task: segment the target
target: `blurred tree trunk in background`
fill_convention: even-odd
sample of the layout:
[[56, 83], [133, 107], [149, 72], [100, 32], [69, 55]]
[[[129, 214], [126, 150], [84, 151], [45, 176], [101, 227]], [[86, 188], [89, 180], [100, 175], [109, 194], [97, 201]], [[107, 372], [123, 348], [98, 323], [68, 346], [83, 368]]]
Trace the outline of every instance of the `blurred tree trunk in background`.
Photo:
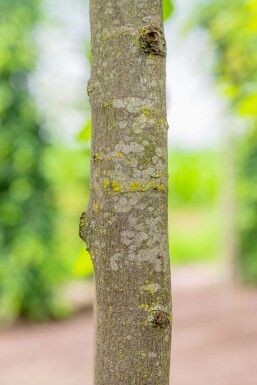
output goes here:
[[222, 191], [224, 199], [224, 210], [226, 214], [224, 218], [225, 228], [225, 235], [224, 237], [225, 245], [226, 271], [227, 269], [226, 275], [230, 284], [234, 285], [240, 283], [239, 251], [237, 220], [237, 209], [236, 178], [236, 174], [237, 161], [236, 157], [237, 151], [237, 142], [232, 128], [227, 129], [226, 136], [225, 155], [223, 160], [225, 168], [225, 176], [224, 190]]
[[81, 216], [80, 227], [80, 236], [86, 243], [94, 264], [97, 300], [97, 325], [95, 385], [169, 384], [171, 324], [171, 300], [167, 210], [167, 139], [165, 65], [166, 48], [163, 30], [162, 0], [104, 2], [97, 0], [90, 0], [90, 9], [92, 49], [92, 73], [88, 86], [92, 115], [91, 179], [89, 207]]
[[[232, 268], [240, 280], [249, 283], [257, 283], [257, 171], [257, 87], [257, 57], [256, 53], [257, 39], [257, 2], [242, 0], [210, 0], [208, 1], [200, 1], [193, 18], [193, 25], [199, 25], [207, 31], [210, 41], [214, 48], [214, 58], [213, 69], [219, 88], [227, 99], [230, 108], [241, 124], [244, 119], [244, 132], [240, 132], [240, 137], [233, 120], [231, 129], [235, 132], [234, 136], [239, 138], [235, 147], [236, 154], [230, 154], [236, 160], [231, 159], [227, 162], [234, 163], [236, 170], [231, 170], [232, 175], [229, 176], [231, 187], [235, 191], [231, 195], [230, 210], [223, 215], [232, 215], [230, 222], [232, 235], [230, 249], [234, 254]], [[237, 200], [237, 209], [233, 202], [235, 195]]]

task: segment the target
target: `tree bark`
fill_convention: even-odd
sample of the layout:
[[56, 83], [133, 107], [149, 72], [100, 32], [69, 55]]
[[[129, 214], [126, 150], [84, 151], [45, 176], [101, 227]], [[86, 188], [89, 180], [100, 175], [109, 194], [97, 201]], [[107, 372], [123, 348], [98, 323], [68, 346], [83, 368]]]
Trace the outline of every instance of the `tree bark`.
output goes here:
[[95, 375], [95, 385], [169, 385], [171, 325], [171, 300], [167, 208], [168, 179], [167, 166], [167, 138], [165, 68], [166, 47], [164, 38], [161, 0], [129, 0], [112, 1], [90, 0], [90, 11], [92, 54], [92, 71], [88, 87], [92, 116], [92, 132], [90, 197], [87, 211], [81, 215], [80, 236], [85, 241], [94, 265], [96, 286], [97, 322]]

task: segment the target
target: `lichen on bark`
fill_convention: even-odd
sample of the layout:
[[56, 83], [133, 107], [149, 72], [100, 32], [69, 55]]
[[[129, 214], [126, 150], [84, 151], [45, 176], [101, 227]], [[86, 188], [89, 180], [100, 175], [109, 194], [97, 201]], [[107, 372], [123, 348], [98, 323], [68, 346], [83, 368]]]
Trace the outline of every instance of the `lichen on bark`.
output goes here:
[[90, 0], [90, 10], [92, 53], [92, 70], [88, 90], [91, 105], [92, 119], [91, 173], [89, 206], [80, 223], [80, 235], [85, 241], [93, 259], [96, 285], [97, 316], [95, 385], [169, 385], [171, 324], [171, 304], [167, 209], [167, 131], [165, 73], [165, 59], [166, 49], [163, 28], [161, 0], [108, 0], [104, 3], [99, 0]]

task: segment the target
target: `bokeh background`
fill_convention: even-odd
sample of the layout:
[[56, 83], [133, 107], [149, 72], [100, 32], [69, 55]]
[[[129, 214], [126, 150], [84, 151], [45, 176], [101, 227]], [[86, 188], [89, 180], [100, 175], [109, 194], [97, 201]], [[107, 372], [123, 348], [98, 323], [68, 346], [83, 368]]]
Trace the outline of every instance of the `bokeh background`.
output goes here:
[[[86, 208], [89, 191], [89, 165], [91, 128], [87, 84], [90, 74], [90, 38], [87, 0], [0, 0], [0, 326], [0, 385], [56, 384], [91, 385], [93, 363], [93, 271], [90, 258], [78, 236], [78, 223], [81, 212]], [[167, 64], [167, 100], [169, 128], [169, 225], [171, 262], [173, 271], [174, 313], [172, 380], [174, 385], [256, 385], [257, 335], [257, 205], [257, 6], [256, 0], [184, 0], [164, 0], [165, 29], [168, 49]]]

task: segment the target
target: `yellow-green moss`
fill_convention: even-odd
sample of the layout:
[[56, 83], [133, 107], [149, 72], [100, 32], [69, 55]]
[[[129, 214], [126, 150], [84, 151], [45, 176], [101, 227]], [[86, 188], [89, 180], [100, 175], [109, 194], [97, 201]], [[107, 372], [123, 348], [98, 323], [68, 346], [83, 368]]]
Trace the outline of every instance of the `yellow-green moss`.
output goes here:
[[138, 182], [133, 182], [131, 185], [130, 189], [132, 192], [137, 191], [146, 191], [146, 186], [142, 185]]
[[104, 155], [101, 153], [96, 153], [93, 157], [96, 162], [100, 160], [103, 160], [104, 159]]
[[111, 102], [105, 101], [104, 104], [105, 109], [106, 108], [111, 107], [113, 103]]
[[122, 188], [117, 181], [112, 181], [110, 184], [111, 187], [114, 192], [117, 193], [123, 190], [122, 189]]
[[140, 108], [139, 110], [139, 114], [143, 114], [147, 117], [148, 117], [150, 113], [150, 109], [148, 108]]
[[97, 215], [99, 211], [99, 204], [96, 202], [94, 206], [94, 210]]
[[159, 184], [152, 182], [149, 187], [152, 189], [160, 191], [166, 191], [166, 186], [163, 184]]

